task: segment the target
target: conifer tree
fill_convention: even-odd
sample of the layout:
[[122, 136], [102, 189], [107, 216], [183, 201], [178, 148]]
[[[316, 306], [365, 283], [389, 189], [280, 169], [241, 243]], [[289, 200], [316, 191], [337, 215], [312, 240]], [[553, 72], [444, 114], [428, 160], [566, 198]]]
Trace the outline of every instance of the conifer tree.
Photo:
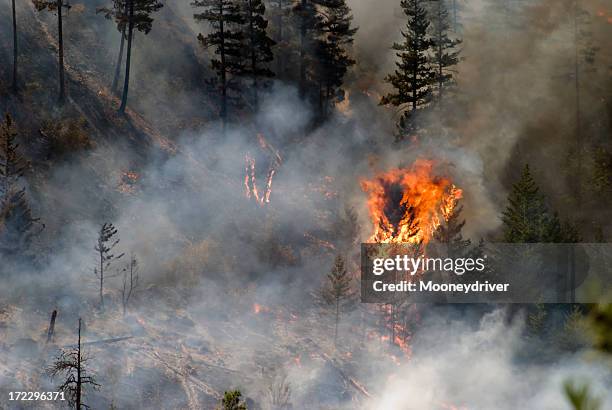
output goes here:
[[349, 57], [347, 48], [353, 41], [353, 37], [358, 29], [351, 27], [353, 17], [345, 0], [313, 0], [319, 7], [321, 16], [317, 27], [320, 37], [317, 42], [317, 73], [319, 88], [319, 107], [320, 113], [323, 118], [327, 117], [329, 103], [333, 101], [349, 67], [355, 64], [355, 60]]
[[65, 102], [65, 83], [64, 76], [65, 71], [64, 64], [64, 54], [63, 31], [62, 12], [65, 8], [67, 11], [71, 7], [69, 4], [65, 4], [63, 0], [32, 0], [35, 7], [38, 11], [48, 10], [48, 11], [57, 13], [58, 33], [58, 56], [59, 78], [59, 103], [62, 104]]
[[404, 42], [394, 44], [392, 48], [397, 51], [396, 55], [400, 59], [396, 63], [397, 68], [394, 73], [388, 75], [384, 80], [393, 86], [394, 90], [381, 98], [380, 105], [392, 105], [397, 107], [400, 115], [399, 127], [400, 139], [408, 132], [416, 131], [415, 116], [417, 110], [428, 105], [431, 100], [431, 84], [435, 74], [428, 57], [432, 45], [432, 41], [428, 34], [429, 22], [424, 0], [402, 0], [401, 6], [408, 19], [405, 30], [401, 32]]
[[99, 281], [99, 290], [100, 306], [101, 310], [104, 310], [104, 292], [105, 280], [115, 275], [109, 275], [108, 271], [111, 267], [113, 263], [123, 257], [123, 253], [116, 255], [112, 253], [113, 249], [119, 244], [118, 231], [111, 223], [104, 223], [100, 228], [94, 249], [96, 253], [97, 262], [93, 272], [97, 277]]
[[519, 180], [513, 187], [508, 199], [509, 204], [503, 213], [504, 233], [504, 241], [510, 243], [571, 243], [581, 240], [577, 231], [569, 222], [562, 222], [556, 213], [550, 211], [545, 202], [544, 196], [540, 193], [539, 188], [532, 176], [528, 165], [525, 165]]
[[262, 0], [245, 0], [244, 11], [244, 20], [246, 28], [246, 43], [248, 63], [245, 66], [244, 74], [251, 77], [252, 81], [253, 102], [253, 108], [256, 109], [258, 105], [258, 89], [261, 85], [260, 78], [268, 78], [275, 75], [269, 68], [269, 63], [273, 60], [274, 56], [272, 52], [272, 48], [276, 43], [269, 37], [267, 33], [268, 22], [264, 16], [266, 9]]
[[119, 52], [115, 66], [115, 69], [111, 89], [113, 93], [116, 91], [118, 85], [122, 63], [126, 37], [127, 23], [129, 10], [128, 6], [129, 4], [127, 0], [113, 0], [113, 4], [112, 8], [98, 8], [95, 12], [104, 14], [105, 18], [114, 20], [121, 37], [120, 42]]
[[16, 8], [15, 0], [12, 0], [12, 16], [13, 38], [13, 67], [12, 90], [16, 94], [18, 91], [18, 52], [17, 31]]
[[338, 328], [341, 310], [350, 302], [353, 297], [353, 292], [351, 288], [351, 278], [346, 268], [344, 259], [342, 256], [338, 255], [335, 260], [332, 270], [327, 276], [328, 281], [321, 291], [321, 300], [328, 306], [333, 307], [335, 318], [334, 345], [337, 342]]
[[[124, 20], [127, 20], [127, 44], [126, 59], [124, 83], [119, 113], [124, 113], [127, 105], [127, 101], [129, 86], [131, 59], [131, 55], [134, 30], [139, 31], [147, 35], [152, 28], [152, 24], [153, 20], [151, 14], [159, 10], [164, 5], [158, 0], [125, 0], [127, 4], [122, 18], [123, 22], [117, 24], [126, 24]], [[119, 8], [120, 11], [120, 3]]]
[[199, 34], [198, 39], [204, 48], [213, 48], [218, 58], [211, 59], [211, 67], [216, 71], [221, 97], [220, 117], [225, 129], [228, 119], [228, 91], [239, 89], [239, 84], [233, 76], [244, 72], [244, 35], [242, 28], [244, 17], [239, 6], [232, 0], [196, 0], [190, 4], [194, 7], [204, 9], [201, 13], [194, 14], [194, 19], [199, 22], [208, 22], [213, 30], [207, 35]]
[[432, 63], [435, 70], [436, 98], [439, 105], [443, 100], [444, 89], [452, 86], [454, 82], [453, 68], [458, 64], [460, 51], [456, 48], [462, 41], [458, 39], [451, 39], [449, 36], [450, 27], [449, 14], [445, 4], [445, 0], [435, 0], [432, 5], [432, 17], [431, 21], [432, 43]]
[[13, 256], [24, 255], [29, 249], [33, 237], [36, 233], [35, 225], [40, 220], [33, 217], [31, 210], [25, 196], [25, 188], [19, 187], [19, 182], [28, 166], [28, 162], [20, 155], [16, 141], [17, 133], [11, 117], [6, 113], [5, 121], [0, 126], [0, 253], [6, 256]]
[[247, 404], [243, 401], [242, 397], [242, 393], [238, 390], [232, 390], [230, 391], [226, 391], [221, 401], [221, 405], [220, 410], [247, 410]]
[[77, 344], [72, 347], [62, 350], [60, 354], [57, 358], [47, 370], [47, 373], [53, 378], [57, 376], [62, 376], [63, 380], [62, 384], [58, 386], [57, 390], [65, 393], [68, 404], [79, 410], [83, 408], [90, 408], [83, 401], [83, 390], [88, 387], [97, 390], [100, 386], [96, 381], [95, 377], [90, 374], [86, 368], [86, 364], [89, 359], [82, 351], [81, 333], [82, 323], [81, 317], [79, 318], [78, 325], [78, 335]]
[[456, 206], [446, 220], [444, 218], [441, 223], [434, 233], [433, 238], [436, 243], [445, 244], [448, 252], [448, 257], [455, 258], [464, 256], [469, 250], [471, 243], [470, 239], [463, 239], [462, 230], [465, 224], [465, 220], [461, 220], [460, 216], [464, 206]]
[[270, 6], [268, 9], [273, 27], [274, 39], [276, 43], [275, 52], [275, 73], [278, 78], [284, 78], [287, 59], [287, 54], [291, 53], [290, 40], [292, 33], [291, 16], [292, 0], [270, 0]]
[[320, 21], [320, 17], [312, 0], [298, 0], [293, 9], [293, 13], [297, 17], [299, 33], [298, 47], [299, 60], [298, 63], [299, 70], [298, 87], [299, 94], [301, 98], [306, 98], [309, 85], [309, 68], [313, 63], [313, 52], [316, 46], [317, 30]]

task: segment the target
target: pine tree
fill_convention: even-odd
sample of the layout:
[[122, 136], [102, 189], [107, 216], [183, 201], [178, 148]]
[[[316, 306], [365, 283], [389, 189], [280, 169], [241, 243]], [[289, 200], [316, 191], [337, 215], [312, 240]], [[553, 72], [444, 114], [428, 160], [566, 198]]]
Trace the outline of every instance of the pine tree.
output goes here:
[[312, 0], [298, 0], [293, 9], [293, 13], [296, 17], [298, 22], [299, 36], [297, 48], [299, 56], [298, 65], [299, 69], [298, 86], [299, 94], [301, 98], [307, 97], [309, 86], [309, 68], [312, 67], [314, 57], [313, 52], [316, 46], [317, 30], [321, 17], [318, 13], [316, 8]]
[[17, 133], [11, 117], [7, 113], [4, 121], [0, 126], [0, 254], [7, 256], [22, 256], [28, 252], [33, 238], [36, 233], [36, 225], [39, 219], [33, 217], [31, 210], [25, 196], [25, 188], [19, 187], [19, 182], [28, 166], [28, 162], [20, 155], [16, 141]]
[[214, 53], [220, 57], [211, 59], [211, 67], [216, 71], [221, 95], [221, 103], [220, 116], [225, 130], [228, 119], [228, 90], [238, 90], [240, 83], [231, 76], [238, 75], [244, 71], [244, 35], [242, 28], [244, 17], [238, 5], [233, 0], [195, 0], [191, 5], [197, 8], [204, 8], [201, 13], [194, 14], [194, 19], [199, 22], [204, 21], [212, 25], [212, 31], [206, 36], [199, 34], [198, 39], [204, 48], [214, 48]]
[[445, 244], [448, 257], [455, 258], [464, 257], [469, 250], [471, 244], [471, 240], [463, 238], [462, 231], [465, 224], [465, 220], [461, 220], [460, 216], [464, 206], [456, 206], [447, 218], [443, 219], [441, 223], [434, 233], [433, 238], [436, 243]]
[[220, 410], [247, 410], [247, 404], [243, 401], [241, 392], [238, 390], [233, 390], [224, 392], [224, 395], [221, 401], [221, 405]]
[[567, 222], [562, 222], [556, 213], [550, 211], [546, 204], [545, 200], [532, 176], [528, 165], [525, 165], [519, 180], [513, 187], [508, 199], [509, 204], [503, 213], [504, 233], [504, 241], [510, 243], [572, 243], [580, 240], [577, 229]]
[[432, 37], [432, 63], [435, 68], [435, 83], [437, 87], [436, 96], [438, 104], [441, 104], [443, 100], [444, 89], [450, 87], [455, 84], [453, 73], [453, 68], [458, 64], [460, 51], [456, 48], [462, 41], [458, 39], [450, 39], [449, 34], [450, 28], [449, 13], [446, 7], [444, 0], [434, 0], [432, 10], [432, 21], [431, 25]]
[[127, 0], [113, 0], [113, 4], [112, 8], [98, 8], [95, 12], [104, 14], [105, 18], [114, 20], [121, 37], [120, 42], [119, 52], [115, 66], [115, 70], [111, 87], [112, 93], [116, 92], [119, 80], [124, 51], [125, 41], [127, 36], [126, 34], [129, 9]]
[[262, 0], [245, 0], [244, 11], [244, 20], [246, 28], [246, 41], [248, 64], [245, 65], [244, 74], [252, 78], [253, 107], [256, 111], [258, 104], [258, 89], [261, 85], [260, 78], [266, 78], [273, 77], [274, 73], [269, 69], [269, 63], [273, 60], [274, 56], [272, 52], [272, 48], [276, 43], [269, 37], [267, 33], [268, 22], [264, 16], [266, 9]]
[[123, 285], [121, 291], [122, 297], [122, 301], [123, 315], [125, 316], [127, 312], [130, 301], [136, 291], [138, 290], [140, 277], [139, 276], [139, 264], [137, 259], [135, 255], [131, 253], [129, 262], [126, 266], [123, 271]]
[[343, 80], [349, 67], [355, 64], [355, 60], [349, 57], [347, 48], [353, 41], [353, 37], [358, 29], [351, 27], [353, 17], [350, 13], [350, 9], [347, 5], [345, 0], [313, 0], [319, 7], [321, 16], [317, 27], [320, 37], [317, 42], [317, 81], [319, 85], [319, 110], [322, 118], [326, 118], [328, 114], [328, 106], [335, 98], [339, 87], [343, 84]]
[[56, 12], [58, 19], [58, 56], [59, 78], [59, 103], [62, 104], [65, 102], [65, 83], [64, 76], [65, 71], [64, 64], [64, 54], [63, 31], [62, 12], [65, 8], [67, 10], [72, 7], [68, 4], [64, 4], [64, 0], [32, 0], [35, 7], [38, 11], [47, 10], [51, 12]]
[[332, 270], [327, 276], [328, 281], [321, 291], [321, 298], [324, 304], [334, 309], [335, 320], [334, 345], [337, 341], [339, 320], [341, 311], [353, 298], [353, 292], [351, 288], [351, 284], [352, 280], [345, 266], [345, 262], [343, 257], [338, 255], [335, 260]]
[[276, 68], [275, 73], [278, 78], [284, 79], [285, 72], [288, 54], [292, 51], [289, 40], [292, 36], [293, 26], [291, 23], [291, 16], [292, 0], [270, 0], [270, 6], [268, 9], [273, 27], [274, 39], [276, 43], [275, 52]]
[[429, 23], [424, 0], [402, 0], [401, 5], [408, 19], [405, 30], [401, 32], [404, 39], [403, 43], [395, 43], [392, 48], [397, 51], [397, 56], [400, 60], [396, 64], [397, 68], [394, 73], [388, 75], [384, 80], [394, 86], [394, 91], [382, 97], [380, 103], [382, 105], [392, 105], [398, 108], [401, 115], [399, 123], [400, 139], [408, 132], [416, 131], [415, 116], [417, 110], [428, 105], [431, 100], [431, 83], [436, 74], [429, 61], [428, 54], [432, 45], [432, 41], [428, 34]]
[[108, 271], [113, 263], [125, 255], [123, 253], [115, 256], [112, 252], [119, 242], [118, 231], [111, 223], [104, 223], [100, 228], [94, 249], [96, 253], [97, 257], [96, 267], [94, 269], [94, 273], [97, 277], [99, 281], [99, 290], [100, 306], [101, 310], [104, 310], [104, 288], [105, 280], [113, 276], [108, 274]]
[[12, 16], [13, 38], [13, 67], [12, 90], [16, 94], [18, 91], [18, 52], [17, 31], [16, 8], [15, 0], [12, 0]]
[[81, 335], [82, 321], [79, 317], [78, 326], [78, 337], [77, 344], [73, 347], [62, 350], [60, 354], [53, 364], [47, 369], [47, 373], [53, 378], [59, 375], [63, 377], [63, 383], [57, 387], [58, 391], [65, 393], [68, 404], [72, 405], [75, 409], [90, 408], [82, 402], [84, 388], [90, 387], [96, 390], [100, 387], [94, 376], [90, 375], [85, 366], [89, 359], [82, 351]]
[[[127, 105], [127, 101], [129, 85], [131, 58], [132, 45], [134, 30], [139, 31], [147, 35], [152, 28], [152, 24], [153, 20], [151, 14], [159, 10], [164, 5], [158, 0], [125, 0], [127, 4], [124, 10], [123, 20], [127, 19], [127, 48], [125, 72], [124, 83], [119, 113], [124, 113]], [[120, 24], [126, 24], [125, 22]]]

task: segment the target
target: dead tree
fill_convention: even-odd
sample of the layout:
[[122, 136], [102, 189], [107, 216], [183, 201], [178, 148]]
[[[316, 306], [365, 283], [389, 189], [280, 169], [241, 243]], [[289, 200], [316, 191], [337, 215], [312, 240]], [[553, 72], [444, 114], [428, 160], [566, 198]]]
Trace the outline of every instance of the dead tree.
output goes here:
[[81, 351], [81, 318], [79, 318], [78, 333], [78, 341], [76, 346], [66, 350], [62, 350], [55, 362], [47, 369], [47, 373], [53, 378], [57, 376], [62, 376], [64, 380], [62, 384], [57, 387], [58, 391], [64, 392], [68, 403], [77, 410], [90, 407], [82, 402], [83, 389], [88, 386], [97, 389], [101, 386], [96, 382], [94, 377], [88, 374], [84, 364], [89, 360]]
[[139, 284], [139, 267], [137, 259], [134, 254], [130, 254], [130, 261], [124, 269], [123, 274], [122, 299], [123, 314], [125, 317], [127, 310], [128, 306], [132, 296], [137, 289]]
[[52, 340], [54, 335], [54, 331], [55, 323], [57, 315], [57, 310], [54, 310], [52, 313], [48, 330], [46, 344], [50, 343]]
[[125, 254], [113, 255], [112, 250], [119, 244], [119, 239], [117, 235], [118, 231], [111, 223], [104, 223], [99, 231], [96, 245], [94, 246], [98, 259], [96, 268], [94, 268], [94, 272], [99, 281], [99, 288], [100, 306], [101, 310], [104, 310], [104, 282], [106, 278], [116, 276], [114, 275], [108, 275], [107, 273], [113, 263], [121, 258]]

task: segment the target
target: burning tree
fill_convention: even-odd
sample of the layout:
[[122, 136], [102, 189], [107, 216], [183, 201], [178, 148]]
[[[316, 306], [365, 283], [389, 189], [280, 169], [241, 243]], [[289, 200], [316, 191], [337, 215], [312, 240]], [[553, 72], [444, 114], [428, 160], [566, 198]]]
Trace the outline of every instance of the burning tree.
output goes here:
[[90, 408], [82, 402], [82, 396], [84, 387], [88, 386], [97, 389], [100, 387], [93, 376], [89, 375], [85, 367], [88, 358], [83, 353], [81, 349], [81, 318], [79, 318], [78, 325], [78, 340], [75, 346], [62, 351], [54, 363], [47, 369], [47, 373], [53, 378], [59, 375], [64, 377], [63, 383], [57, 387], [58, 391], [65, 392], [69, 404], [78, 410], [82, 408]]
[[118, 230], [110, 223], [104, 223], [101, 227], [98, 236], [96, 244], [94, 248], [97, 254], [99, 260], [98, 265], [94, 270], [94, 274], [99, 278], [99, 288], [100, 306], [103, 311], [104, 309], [104, 283], [105, 277], [108, 278], [107, 272], [113, 262], [121, 258], [124, 254], [115, 255], [111, 252], [119, 242], [119, 238], [117, 236]]
[[246, 197], [253, 200], [262, 205], [269, 203], [272, 190], [272, 184], [273, 178], [282, 163], [282, 159], [279, 152], [270, 144], [266, 140], [262, 134], [257, 134], [258, 143], [262, 150], [266, 152], [269, 156], [269, 162], [264, 191], [259, 190], [256, 180], [256, 162], [249, 152], [245, 155], [245, 180], [244, 178], [245, 193]]
[[409, 168], [396, 168], [379, 174], [372, 180], [361, 180], [361, 189], [368, 194], [368, 206], [371, 220], [374, 227], [374, 231], [368, 242], [376, 243], [427, 243], [441, 223], [441, 220], [451, 214], [456, 204], [456, 200], [462, 197], [462, 191], [453, 184], [448, 178], [433, 175], [433, 161], [419, 159]]
[[339, 254], [335, 260], [334, 265], [331, 271], [327, 276], [328, 281], [321, 291], [321, 299], [326, 306], [333, 308], [335, 317], [334, 346], [337, 342], [338, 328], [341, 310], [346, 307], [352, 302], [354, 295], [351, 285], [352, 279], [346, 268], [344, 258]]

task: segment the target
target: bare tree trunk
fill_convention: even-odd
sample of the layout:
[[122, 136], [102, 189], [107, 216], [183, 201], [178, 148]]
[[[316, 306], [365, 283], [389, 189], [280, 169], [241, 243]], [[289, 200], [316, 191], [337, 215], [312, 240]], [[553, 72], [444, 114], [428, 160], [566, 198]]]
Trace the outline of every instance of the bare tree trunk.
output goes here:
[[[277, 23], [278, 31], [277, 42], [282, 51], [283, 33], [283, 5], [282, 0], [278, 0], [278, 9], [279, 7], [278, 14]], [[282, 54], [280, 51], [276, 56], [277, 62], [277, 76], [281, 77], [283, 69]]]
[[335, 325], [334, 342], [334, 346], [338, 345], [337, 344], [338, 329], [339, 319], [339, 298], [336, 298], [336, 304], [335, 321]]
[[99, 276], [100, 282], [99, 291], [100, 305], [102, 312], [104, 309], [104, 295], [103, 291], [104, 283], [104, 266], [103, 255], [101, 251], [100, 253], [100, 267]]
[[16, 10], [15, 0], [12, 0], [12, 12], [13, 34], [13, 76], [12, 89], [14, 93], [18, 93], [18, 80], [17, 76], [18, 68], [18, 52], [17, 33]]
[[59, 100], [60, 104], [64, 103], [65, 99], [65, 93], [64, 70], [64, 61], [63, 38], [62, 13], [63, 5], [63, 0], [57, 0], [58, 27], [58, 42], [59, 46], [58, 50], [59, 58]]
[[301, 9], [300, 28], [300, 42], [299, 59], [300, 57], [299, 66], [300, 73], [299, 84], [299, 95], [302, 99], [305, 96], [306, 90], [305, 91], [306, 85], [306, 69], [305, 56], [306, 36], [307, 32], [306, 25], [306, 10], [307, 0], [301, 0], [301, 4], [302, 10]]
[[47, 338], [46, 343], [47, 344], [52, 341], [54, 335], [54, 331], [55, 323], [57, 315], [57, 310], [54, 310], [52, 313], [48, 330]]
[[258, 94], [257, 69], [257, 65], [255, 49], [256, 45], [255, 44], [254, 30], [253, 21], [253, 17], [252, 0], [248, 0], [249, 4], [249, 19], [250, 41], [250, 51], [251, 67], [252, 75], [253, 97], [253, 102], [254, 108], [256, 111], [258, 104]]
[[79, 318], [78, 333], [77, 357], [77, 370], [76, 393], [76, 407], [75, 405], [76, 410], [81, 410], [81, 390], [82, 386], [81, 373], [81, 318]]
[[119, 79], [123, 56], [124, 47], [125, 41], [125, 37], [126, 31], [124, 26], [121, 32], [121, 39], [119, 53], [118, 58], [116, 64], [114, 76], [113, 81], [111, 87], [111, 91], [115, 94]]
[[226, 65], [225, 44], [224, 15], [223, 2], [219, 1], [219, 13], [220, 17], [219, 26], [220, 41], [221, 75], [221, 89], [222, 93], [221, 110], [221, 116], [223, 128], [223, 133], [225, 134], [227, 123], [227, 86]]
[[134, 0], [129, 0], [128, 35], [127, 53], [126, 60], [126, 69], [125, 74], [123, 91], [119, 113], [124, 114], [126, 109], [129, 86], [130, 65], [131, 61], [131, 50], [133, 37], [134, 21]]
[[575, 79], [575, 109], [576, 127], [575, 131], [576, 137], [577, 172], [575, 173], [576, 177], [576, 196], [577, 204], [580, 205], [582, 201], [582, 150], [581, 122], [580, 103], [580, 91], [579, 40], [578, 14], [579, 10], [578, 0], [574, 0], [574, 21], [575, 63], [574, 71]]

